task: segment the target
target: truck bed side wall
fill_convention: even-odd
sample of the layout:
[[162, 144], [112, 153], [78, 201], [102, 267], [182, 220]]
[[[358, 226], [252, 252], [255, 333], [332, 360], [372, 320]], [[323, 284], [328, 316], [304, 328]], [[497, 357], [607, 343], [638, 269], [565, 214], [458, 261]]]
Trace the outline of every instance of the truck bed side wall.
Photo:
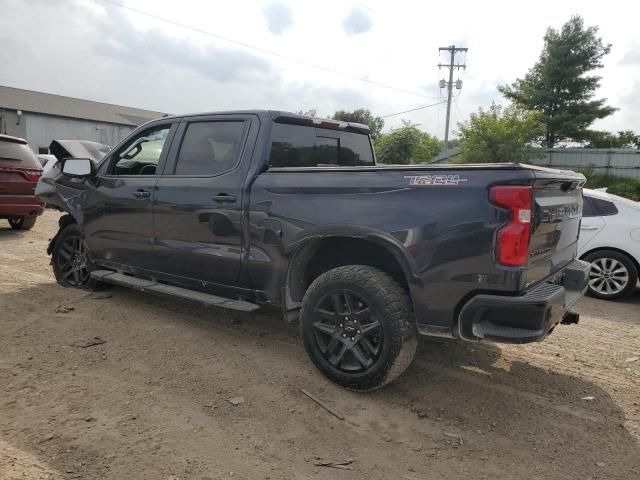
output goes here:
[[256, 289], [264, 292], [267, 299], [275, 303], [281, 303], [281, 286], [285, 284], [292, 256], [308, 241], [328, 236], [341, 236], [373, 239], [403, 257], [404, 265], [409, 270], [407, 279], [418, 323], [450, 328], [453, 324], [457, 303], [474, 292], [487, 291], [514, 293], [521, 289], [521, 269], [499, 268], [493, 262], [494, 237], [497, 227], [505, 222], [507, 214], [488, 203], [488, 185], [495, 183], [526, 182], [528, 174], [520, 170], [438, 171], [437, 173], [459, 175], [458, 184], [410, 186], [411, 176], [425, 174], [406, 171], [350, 172], [267, 172], [258, 176], [251, 189], [249, 220], [250, 249], [247, 263], [248, 271]]

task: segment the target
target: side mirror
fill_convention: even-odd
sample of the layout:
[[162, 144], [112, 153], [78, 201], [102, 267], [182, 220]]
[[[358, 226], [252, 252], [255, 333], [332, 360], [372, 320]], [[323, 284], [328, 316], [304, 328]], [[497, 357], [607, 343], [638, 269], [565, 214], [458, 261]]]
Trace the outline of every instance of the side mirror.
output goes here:
[[86, 158], [67, 158], [62, 165], [62, 169], [61, 170], [63, 174], [73, 177], [86, 177], [94, 175], [94, 164], [90, 159]]

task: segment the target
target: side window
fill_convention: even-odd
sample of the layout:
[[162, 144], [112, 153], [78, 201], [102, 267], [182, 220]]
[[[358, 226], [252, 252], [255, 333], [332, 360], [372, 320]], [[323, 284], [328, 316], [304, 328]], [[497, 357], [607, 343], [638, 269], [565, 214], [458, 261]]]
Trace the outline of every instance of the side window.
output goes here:
[[236, 166], [242, 147], [242, 142], [246, 124], [241, 121], [214, 121], [210, 122], [200, 122], [190, 123], [187, 128], [179, 152], [175, 171], [175, 175], [217, 175], [232, 169]]
[[605, 216], [616, 215], [618, 212], [618, 210], [614, 203], [603, 199], [593, 198], [592, 200], [600, 215]]
[[584, 196], [583, 199], [583, 209], [582, 216], [584, 217], [588, 217], [599, 216], [599, 214], [593, 202], [592, 198], [588, 196]]
[[113, 175], [155, 175], [158, 164], [168, 135], [170, 130], [170, 125], [157, 127], [147, 130], [136, 136], [114, 154], [111, 165], [110, 172]]
[[368, 135], [323, 129], [307, 126], [284, 124], [277, 124], [272, 127], [271, 149], [269, 163], [270, 167], [309, 167], [329, 165], [341, 166], [374, 165], [372, 148]]

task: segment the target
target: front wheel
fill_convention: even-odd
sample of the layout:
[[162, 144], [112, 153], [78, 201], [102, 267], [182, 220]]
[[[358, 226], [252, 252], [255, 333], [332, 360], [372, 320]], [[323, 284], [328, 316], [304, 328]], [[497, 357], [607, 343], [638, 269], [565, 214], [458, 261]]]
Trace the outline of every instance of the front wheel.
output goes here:
[[397, 282], [384, 272], [368, 266], [351, 265], [336, 268], [322, 274], [309, 287], [302, 302], [301, 319], [301, 334], [305, 349], [316, 367], [331, 380], [349, 389], [363, 391], [379, 388], [397, 378], [410, 364], [416, 351], [417, 341], [412, 309], [408, 295]]
[[626, 255], [617, 251], [611, 250], [600, 250], [587, 255], [584, 259], [591, 263], [588, 291], [589, 295], [600, 299], [615, 300], [623, 298], [627, 296], [635, 290], [638, 280], [638, 272], [635, 263]]
[[93, 266], [89, 258], [87, 248], [81, 231], [77, 224], [73, 223], [64, 227], [58, 235], [52, 250], [52, 259], [53, 271], [56, 279], [59, 284], [65, 287], [85, 288], [92, 290], [98, 289], [102, 284], [89, 276]]

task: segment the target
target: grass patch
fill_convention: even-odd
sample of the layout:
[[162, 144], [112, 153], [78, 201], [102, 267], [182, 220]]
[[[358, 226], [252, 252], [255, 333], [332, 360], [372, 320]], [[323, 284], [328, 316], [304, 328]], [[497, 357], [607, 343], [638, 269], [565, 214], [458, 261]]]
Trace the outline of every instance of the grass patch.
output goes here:
[[640, 177], [625, 177], [594, 173], [590, 168], [581, 170], [587, 179], [586, 187], [591, 189], [607, 187], [607, 192], [636, 201], [640, 201]]

